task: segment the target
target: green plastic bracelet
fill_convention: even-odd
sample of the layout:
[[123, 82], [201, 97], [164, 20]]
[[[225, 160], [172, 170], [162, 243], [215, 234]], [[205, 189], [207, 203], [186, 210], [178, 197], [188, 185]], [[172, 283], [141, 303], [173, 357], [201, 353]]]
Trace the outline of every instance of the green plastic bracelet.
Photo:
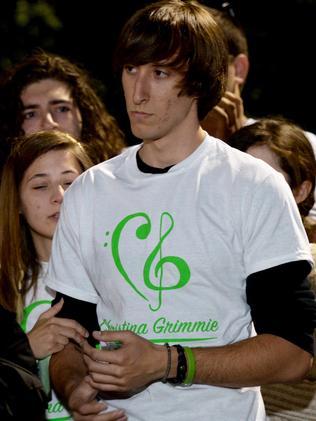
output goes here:
[[193, 382], [196, 372], [196, 362], [194, 354], [191, 348], [189, 347], [184, 347], [184, 350], [187, 363], [187, 369], [186, 376], [183, 382], [183, 385], [187, 386], [191, 386]]

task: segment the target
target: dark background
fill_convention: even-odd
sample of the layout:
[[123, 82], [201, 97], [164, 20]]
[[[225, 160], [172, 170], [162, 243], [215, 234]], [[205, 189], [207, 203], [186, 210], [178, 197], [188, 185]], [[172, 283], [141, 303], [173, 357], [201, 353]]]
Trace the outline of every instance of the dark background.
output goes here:
[[[275, 114], [280, 114], [295, 121], [305, 129], [316, 133], [315, 105], [316, 99], [316, 73], [315, 69], [316, 31], [316, 0], [235, 0], [230, 2], [237, 18], [245, 29], [249, 43], [250, 60], [251, 66], [247, 82], [243, 92], [246, 114], [257, 117]], [[150, 1], [132, 0], [54, 0], [2, 0], [0, 11], [0, 71], [21, 58], [35, 47], [41, 47], [47, 50], [67, 57], [84, 66], [99, 83], [100, 92], [109, 110], [117, 119], [127, 134], [130, 143], [135, 142], [130, 136], [123, 100], [112, 75], [111, 62], [115, 42], [124, 23], [130, 15]], [[200, 0], [205, 4], [212, 7], [218, 7], [223, 3], [216, 0]]]

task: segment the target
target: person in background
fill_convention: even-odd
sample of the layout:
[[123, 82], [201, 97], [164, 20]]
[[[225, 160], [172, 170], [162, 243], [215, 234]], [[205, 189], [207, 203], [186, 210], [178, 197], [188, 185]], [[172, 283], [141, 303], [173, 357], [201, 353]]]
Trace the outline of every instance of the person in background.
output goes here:
[[[314, 204], [314, 194], [316, 171], [316, 163], [313, 150], [302, 129], [296, 124], [282, 117], [261, 118], [255, 123], [237, 130], [227, 141], [229, 145], [264, 161], [282, 174], [291, 188], [302, 218], [310, 243], [312, 255], [315, 261], [316, 253], [316, 244], [315, 221], [307, 215]], [[301, 420], [305, 419], [311, 421], [316, 420], [316, 366], [315, 362], [308, 377], [303, 382], [294, 384], [274, 384], [261, 387], [269, 421]], [[315, 294], [316, 292], [316, 274], [315, 267], [308, 277]]]
[[[228, 74], [226, 90], [218, 105], [212, 109], [202, 121], [202, 126], [208, 133], [225, 141], [237, 130], [244, 126], [254, 123], [256, 119], [248, 116], [244, 108], [242, 96], [242, 91], [248, 76], [250, 65], [248, 45], [246, 34], [243, 27], [233, 14], [232, 8], [228, 7], [226, 9], [220, 10], [205, 6], [209, 11], [220, 26], [224, 33], [226, 39], [229, 55]], [[304, 133], [311, 144], [316, 157], [316, 134], [305, 130]], [[316, 202], [309, 212], [311, 225], [316, 217]]]
[[[101, 349], [84, 342], [81, 347], [72, 342], [51, 357], [50, 368], [52, 382], [63, 402], [71, 408], [76, 420], [104, 420], [105, 398], [110, 408], [122, 408], [130, 421], [194, 420], [198, 419], [264, 421], [265, 413], [259, 386], [266, 383], [299, 381], [309, 372], [312, 359], [316, 304], [307, 280], [313, 263], [306, 234], [292, 192], [283, 178], [269, 166], [207, 134], [199, 124], [220, 99], [226, 86], [228, 55], [222, 31], [209, 12], [196, 1], [169, 0], [156, 2], [136, 12], [123, 27], [114, 58], [116, 74], [121, 78], [132, 133], [143, 142], [125, 150], [122, 154], [88, 170], [76, 179], [67, 192], [54, 238], [46, 285], [57, 291], [55, 301], [65, 300], [58, 317], [65, 312], [87, 328]], [[96, 323], [89, 326], [84, 322], [96, 320], [96, 314], [103, 330]]]
[[22, 134], [27, 134], [42, 130], [53, 130], [57, 129], [71, 134], [84, 145], [94, 165], [120, 153], [125, 146], [124, 136], [113, 116], [109, 114], [94, 87], [94, 82], [86, 70], [66, 58], [38, 49], [5, 71], [0, 77], [0, 138], [2, 143], [1, 147], [6, 149], [5, 156], [10, 150], [11, 139]]
[[[91, 161], [81, 144], [66, 132], [55, 131], [40, 131], [18, 138], [13, 145], [12, 150], [4, 167], [0, 188], [0, 304], [7, 310], [17, 314], [17, 319], [26, 333], [30, 347], [38, 362], [42, 381], [47, 393], [49, 389], [48, 364], [50, 355], [61, 350], [71, 340], [80, 343], [87, 334], [86, 329], [73, 319], [55, 317], [63, 306], [63, 299], [51, 308], [51, 302], [55, 295], [53, 291], [45, 286], [44, 280], [50, 255], [53, 235], [58, 221], [64, 194], [76, 177], [92, 165]], [[72, 419], [53, 393], [46, 412], [47, 419]], [[24, 414], [27, 420], [27, 407]]]
[[226, 39], [229, 56], [228, 65], [228, 74], [226, 88], [224, 94], [219, 102], [205, 117], [201, 123], [202, 127], [212, 136], [225, 140], [233, 133], [240, 128], [248, 123], [248, 117], [246, 116], [241, 95], [242, 90], [246, 82], [250, 66], [249, 57], [248, 44], [245, 32], [243, 28], [239, 23], [226, 9], [220, 10], [205, 6], [205, 7], [212, 15], [223, 31]]
[[276, 170], [282, 174], [289, 185], [292, 191], [300, 212], [310, 242], [316, 243], [316, 223], [308, 216], [310, 211], [314, 205], [315, 200], [314, 195], [316, 171], [316, 162], [313, 150], [311, 145], [301, 128], [296, 124], [282, 117], [275, 116], [273, 117], [260, 119], [251, 125], [245, 126], [235, 132], [227, 139], [227, 143], [233, 147], [249, 154], [266, 162]]
[[16, 314], [7, 310], [0, 304], [0, 315], [1, 331], [2, 337], [0, 351], [0, 419], [3, 421], [19, 421], [25, 418], [26, 412], [29, 419], [33, 421], [45, 421], [45, 410], [47, 406], [48, 399], [38, 376], [37, 363], [31, 349], [26, 335], [21, 328], [16, 319]]

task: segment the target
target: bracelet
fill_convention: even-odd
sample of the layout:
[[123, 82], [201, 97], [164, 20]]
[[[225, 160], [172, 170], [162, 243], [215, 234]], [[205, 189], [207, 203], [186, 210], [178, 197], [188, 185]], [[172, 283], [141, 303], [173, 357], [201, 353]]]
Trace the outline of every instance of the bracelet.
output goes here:
[[166, 383], [170, 372], [171, 366], [171, 349], [169, 343], [165, 343], [164, 346], [166, 347], [167, 353], [167, 364], [165, 373], [162, 379], [160, 380], [164, 383]]
[[177, 385], [182, 384], [186, 376], [187, 370], [187, 362], [186, 357], [184, 352], [184, 348], [180, 345], [175, 345], [176, 348], [178, 353], [178, 354], [177, 374], [176, 378], [169, 379], [168, 382]]
[[186, 359], [187, 365], [187, 370], [185, 379], [183, 381], [183, 385], [186, 386], [191, 386], [193, 382], [196, 372], [196, 362], [194, 354], [192, 348], [186, 347], [184, 347], [184, 351]]

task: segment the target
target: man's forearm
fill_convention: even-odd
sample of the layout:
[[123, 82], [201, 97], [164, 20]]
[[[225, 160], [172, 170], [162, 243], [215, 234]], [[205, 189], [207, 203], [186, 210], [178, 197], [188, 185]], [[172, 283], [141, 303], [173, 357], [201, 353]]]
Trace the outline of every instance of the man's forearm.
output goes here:
[[68, 406], [68, 400], [71, 393], [75, 386], [77, 386], [80, 382], [87, 374], [87, 369], [84, 362], [81, 348], [73, 343], [69, 343], [63, 350], [57, 353], [53, 354], [50, 360], [50, 377], [52, 386], [63, 403], [64, 405]]
[[235, 388], [261, 385], [272, 383], [283, 383], [299, 381], [306, 376], [310, 368], [312, 359], [310, 354], [284, 339], [273, 335], [264, 334], [233, 344], [221, 347], [207, 348], [198, 348], [194, 349], [196, 361], [196, 370], [195, 383], [206, 384]]

